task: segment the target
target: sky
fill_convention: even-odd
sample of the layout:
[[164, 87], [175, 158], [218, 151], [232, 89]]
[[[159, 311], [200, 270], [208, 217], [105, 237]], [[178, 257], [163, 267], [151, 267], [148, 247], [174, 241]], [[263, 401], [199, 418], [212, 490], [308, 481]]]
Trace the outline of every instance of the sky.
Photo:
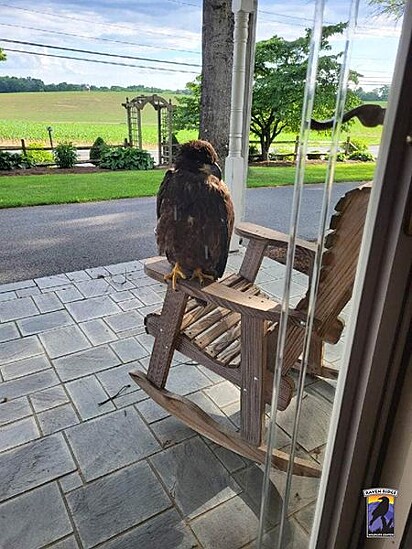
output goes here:
[[[0, 47], [5, 50], [7, 61], [0, 63], [0, 75], [38, 78], [47, 83], [67, 82], [103, 86], [126, 86], [139, 84], [168, 89], [181, 89], [201, 71], [202, 0], [35, 0], [0, 0]], [[364, 0], [360, 7], [360, 15], [352, 53], [351, 68], [362, 74], [360, 85], [368, 90], [390, 83], [402, 24], [377, 15]], [[257, 21], [257, 40], [267, 39], [276, 34], [288, 40], [296, 38], [304, 33], [305, 27], [311, 26], [315, 0], [259, 0]], [[347, 20], [350, 0], [327, 0], [324, 19], [327, 24]], [[334, 51], [342, 49], [342, 39], [333, 39]], [[51, 56], [62, 56], [83, 58], [89, 61], [60, 58]], [[56, 47], [85, 50], [85, 54]], [[119, 65], [90, 62], [91, 59], [114, 63]], [[97, 55], [89, 52], [105, 53], [112, 56]], [[128, 56], [132, 58], [113, 57], [112, 55]], [[5, 42], [11, 39], [20, 43]]]

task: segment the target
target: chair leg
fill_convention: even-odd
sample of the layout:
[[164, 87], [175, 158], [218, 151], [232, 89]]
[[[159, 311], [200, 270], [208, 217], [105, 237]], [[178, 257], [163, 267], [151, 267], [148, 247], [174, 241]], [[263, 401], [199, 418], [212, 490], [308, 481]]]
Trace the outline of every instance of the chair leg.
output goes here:
[[323, 351], [323, 343], [321, 339], [317, 337], [313, 333], [312, 337], [309, 350], [308, 364], [307, 369], [307, 373], [313, 375], [319, 375], [321, 370], [322, 365]]
[[175, 341], [180, 329], [188, 297], [185, 293], [178, 290], [174, 291], [171, 287], [168, 287], [161, 314], [159, 334], [155, 339], [154, 345], [148, 369], [147, 378], [150, 382], [158, 388], [163, 389], [166, 383], [175, 348]]
[[242, 316], [241, 347], [241, 432], [241, 437], [251, 444], [259, 446], [262, 438], [262, 431], [264, 408], [264, 370], [266, 362], [266, 346], [264, 341], [265, 321], [244, 315]]

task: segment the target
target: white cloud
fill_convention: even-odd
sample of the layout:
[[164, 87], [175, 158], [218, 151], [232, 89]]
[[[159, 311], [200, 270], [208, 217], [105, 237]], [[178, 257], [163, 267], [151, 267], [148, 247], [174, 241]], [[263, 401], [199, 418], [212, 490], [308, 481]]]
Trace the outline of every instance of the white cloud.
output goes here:
[[[131, 2], [127, 0], [76, 0], [60, 1], [38, 0], [35, 4], [26, 0], [3, 0], [9, 7], [1, 6], [0, 37], [80, 49], [188, 63], [201, 63], [201, 0], [142, 0]], [[76, 83], [90, 83], [100, 85], [122, 85], [141, 84], [158, 87], [183, 88], [186, 83], [194, 78], [195, 74], [164, 72], [138, 68], [113, 66], [14, 53], [10, 52], [6, 63], [0, 63], [0, 75], [29, 76], [40, 78], [48, 83], [66, 80]], [[292, 0], [286, 4], [277, 0], [260, 0], [258, 17], [257, 40], [266, 39], [276, 34], [290, 40], [302, 35], [313, 17], [314, 1], [304, 0]], [[387, 52], [395, 52], [400, 26], [396, 27], [386, 20], [368, 17], [367, 6], [362, 11], [361, 28], [362, 34], [357, 34], [356, 41], [360, 45], [361, 57], [376, 57], [381, 56], [389, 74], [395, 53], [388, 57]], [[336, 0], [327, 2], [325, 22], [339, 22], [346, 18], [350, 2]], [[0, 40], [0, 45], [22, 50], [39, 51], [60, 55], [92, 57], [92, 54], [79, 54], [25, 45], [8, 45]], [[141, 65], [161, 66], [153, 62], [144, 62], [121, 59], [112, 59], [116, 61]], [[48, 30], [75, 35], [78, 37], [44, 32]], [[168, 67], [180, 70], [190, 70], [185, 66]], [[2, 26], [1, 23], [20, 26], [21, 28]], [[366, 67], [367, 63], [365, 59], [356, 62]], [[375, 45], [376, 35], [380, 40], [378, 50]], [[44, 30], [32, 30], [22, 27], [31, 27]], [[121, 45], [120, 41], [134, 42]]]
[[[142, 4], [132, 4], [136, 9], [130, 10], [130, 2], [114, 2], [102, 7], [102, 3], [66, 2], [50, 3], [39, 1], [36, 5], [26, 2], [15, 2], [15, 7], [2, 7], [0, 22], [19, 27], [0, 25], [0, 36], [10, 39], [86, 50], [188, 63], [200, 63], [200, 55], [186, 51], [178, 52], [173, 49], [200, 51], [200, 17], [189, 10], [186, 17], [173, 19], [164, 12], [158, 15], [151, 9], [142, 10]], [[79, 84], [85, 80], [100, 85], [127, 85], [140, 83], [147, 85], [170, 87], [181, 87], [196, 75], [192, 74], [147, 70], [134, 67], [121, 67], [70, 60], [65, 60], [8, 52], [8, 61], [0, 66], [0, 74], [38, 77], [49, 83], [68, 79]], [[87, 57], [109, 61], [110, 58], [25, 45], [0, 42], [1, 47], [77, 57]], [[168, 65], [151, 62], [113, 58], [115, 62], [185, 70], [193, 70], [189, 67]], [[176, 21], [182, 25], [184, 18], [187, 24], [184, 29], [176, 28]], [[123, 44], [109, 40], [133, 42], [140, 45]], [[62, 34], [43, 32], [34, 28], [49, 30]], [[94, 40], [97, 38], [107, 39], [103, 41]], [[21, 27], [34, 27], [29, 29]]]

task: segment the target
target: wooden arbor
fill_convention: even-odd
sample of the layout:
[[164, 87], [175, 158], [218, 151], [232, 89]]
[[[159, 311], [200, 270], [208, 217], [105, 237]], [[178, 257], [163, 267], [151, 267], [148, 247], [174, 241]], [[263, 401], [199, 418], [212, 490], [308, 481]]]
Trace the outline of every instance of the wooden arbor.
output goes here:
[[[199, 286], [197, 281], [180, 280], [176, 292], [169, 285], [161, 313], [150, 313], [145, 320], [146, 330], [155, 340], [147, 374], [137, 371], [129, 373], [135, 382], [159, 404], [194, 430], [223, 446], [257, 462], [264, 462], [266, 451], [263, 441], [265, 404], [271, 403], [274, 363], [281, 306], [263, 293], [254, 282], [265, 255], [284, 264], [288, 237], [284, 234], [248, 223], [240, 223], [235, 232], [249, 241], [239, 273], [227, 275], [222, 281]], [[325, 343], [337, 344], [344, 326], [338, 315], [351, 297], [370, 192], [370, 185], [351, 190], [337, 203], [325, 243], [308, 368], [311, 374], [323, 377], [337, 377], [338, 371], [323, 365], [323, 348]], [[229, 431], [198, 406], [185, 397], [171, 393], [166, 387], [171, 362], [175, 349], [240, 387], [240, 433]], [[294, 382], [289, 370], [299, 366], [305, 332], [308, 301], [308, 293], [294, 308], [290, 309], [278, 404], [279, 409], [284, 410], [290, 403], [294, 390]], [[315, 250], [314, 244], [298, 239], [294, 268], [311, 276]], [[170, 265], [164, 258], [156, 257], [146, 261], [145, 272], [154, 279], [164, 282], [164, 275], [170, 272]], [[294, 464], [294, 474], [320, 476], [320, 468], [297, 458]], [[284, 471], [288, 465], [288, 455], [276, 450], [272, 457], [273, 464]]]
[[159, 165], [171, 165], [173, 156], [173, 106], [171, 102], [155, 94], [150, 96], [140, 95], [130, 100], [126, 97], [126, 102], [121, 104], [125, 108], [127, 113], [128, 133], [128, 138], [130, 146], [136, 146], [142, 150], [142, 122], [141, 115], [142, 111], [147, 104], [151, 104], [157, 113], [158, 143], [158, 147]]

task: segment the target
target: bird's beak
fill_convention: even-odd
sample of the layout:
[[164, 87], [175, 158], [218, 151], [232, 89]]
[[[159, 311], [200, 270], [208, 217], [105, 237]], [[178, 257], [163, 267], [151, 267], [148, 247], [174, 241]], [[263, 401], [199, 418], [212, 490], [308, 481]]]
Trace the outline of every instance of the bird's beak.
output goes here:
[[213, 163], [211, 166], [211, 174], [218, 178], [220, 181], [222, 178], [222, 172], [220, 167], [217, 163]]

